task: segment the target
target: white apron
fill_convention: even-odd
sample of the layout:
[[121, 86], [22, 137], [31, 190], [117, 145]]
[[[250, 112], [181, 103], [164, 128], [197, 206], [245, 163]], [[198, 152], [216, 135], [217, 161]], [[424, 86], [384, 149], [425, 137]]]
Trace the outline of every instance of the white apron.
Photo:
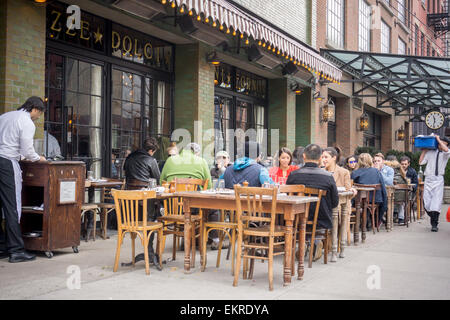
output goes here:
[[426, 176], [424, 186], [424, 197], [423, 195], [424, 203], [424, 207], [428, 212], [433, 211], [441, 212], [441, 208], [443, 199], [444, 185], [444, 178], [442, 175], [436, 176]]

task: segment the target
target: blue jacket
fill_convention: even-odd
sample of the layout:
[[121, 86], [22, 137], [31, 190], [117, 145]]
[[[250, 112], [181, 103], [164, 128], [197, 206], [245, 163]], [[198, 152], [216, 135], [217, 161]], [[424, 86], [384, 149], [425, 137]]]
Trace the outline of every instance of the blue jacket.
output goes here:
[[387, 211], [387, 194], [383, 177], [381, 173], [378, 169], [372, 167], [370, 168], [360, 168], [352, 172], [351, 177], [354, 182], [360, 184], [381, 184], [381, 190], [376, 190], [375, 201], [377, 203], [382, 203], [382, 207], [383, 211]]
[[384, 165], [382, 169], [380, 171], [383, 177], [385, 185], [393, 185], [394, 175], [395, 174], [394, 169], [386, 165]]
[[260, 187], [266, 182], [273, 184], [273, 182], [269, 175], [268, 170], [264, 167], [257, 163], [253, 160], [247, 157], [243, 157], [236, 160], [233, 165], [228, 167], [225, 172], [220, 178], [225, 180], [225, 188], [229, 189], [233, 189], [235, 184], [241, 184], [245, 181], [248, 182], [250, 187]]

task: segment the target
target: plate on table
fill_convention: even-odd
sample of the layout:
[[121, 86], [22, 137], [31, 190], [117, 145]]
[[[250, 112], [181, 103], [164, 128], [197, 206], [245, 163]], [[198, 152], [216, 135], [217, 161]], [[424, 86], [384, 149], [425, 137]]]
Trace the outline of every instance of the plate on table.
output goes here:
[[218, 194], [234, 194], [235, 192], [234, 190], [230, 189], [227, 189], [223, 190], [219, 190], [215, 192]]
[[345, 192], [346, 190], [346, 188], [344, 187], [337, 187], [337, 191], [340, 192]]
[[200, 193], [205, 194], [216, 194], [216, 191], [212, 190], [203, 190], [201, 191], [200, 192]]

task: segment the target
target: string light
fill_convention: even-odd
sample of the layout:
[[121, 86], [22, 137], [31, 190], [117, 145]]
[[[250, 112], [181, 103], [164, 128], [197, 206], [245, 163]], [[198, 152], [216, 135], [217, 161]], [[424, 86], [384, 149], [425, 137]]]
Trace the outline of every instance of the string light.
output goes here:
[[267, 49], [270, 50], [271, 50], [271, 46], [269, 45]]
[[214, 27], [218, 26], [217, 25], [216, 21], [214, 21], [212, 25]]
[[237, 31], [233, 31], [233, 36], [236, 36], [237, 33], [235, 32]]
[[207, 23], [209, 23], [209, 18], [206, 18], [205, 21]]
[[262, 43], [262, 42], [261, 39], [258, 43], [258, 45], [260, 45], [261, 47]]
[[220, 27], [220, 30], [223, 30], [224, 28], [222, 24]]
[[244, 37], [244, 36], [241, 32], [240, 38], [243, 39]]
[[165, 5], [167, 1], [165, 0], [163, 0], [161, 1], [163, 5]]
[[180, 13], [184, 13], [184, 10], [183, 5], [180, 9]]
[[175, 1], [173, 1], [171, 5], [172, 8], [175, 8], [176, 6]]
[[228, 27], [226, 33], [229, 34], [230, 32], [230, 31]]
[[197, 17], [198, 22], [199, 21], [201, 21], [201, 16], [199, 14]]
[[245, 44], [248, 45], [249, 44], [249, 40], [247, 39], [246, 38]]
[[192, 10], [190, 10], [189, 13], [190, 16], [194, 15], [193, 14]]

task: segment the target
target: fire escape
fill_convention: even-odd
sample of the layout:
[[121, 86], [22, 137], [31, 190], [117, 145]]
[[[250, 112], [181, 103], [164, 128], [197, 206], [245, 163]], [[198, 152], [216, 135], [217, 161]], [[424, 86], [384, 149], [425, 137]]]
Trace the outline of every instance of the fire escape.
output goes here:
[[435, 38], [442, 38], [445, 44], [446, 48], [445, 56], [450, 56], [450, 32], [449, 34], [450, 28], [450, 0], [443, 0], [443, 12], [439, 13], [431, 13], [427, 14], [427, 25], [434, 29]]

